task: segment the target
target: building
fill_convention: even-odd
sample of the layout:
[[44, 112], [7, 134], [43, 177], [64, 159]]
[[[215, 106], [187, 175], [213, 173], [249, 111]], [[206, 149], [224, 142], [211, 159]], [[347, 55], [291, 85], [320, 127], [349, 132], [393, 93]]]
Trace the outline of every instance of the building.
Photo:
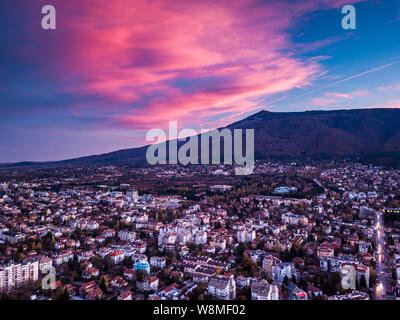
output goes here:
[[294, 263], [287, 262], [284, 262], [277, 264], [275, 268], [273, 274], [273, 279], [280, 283], [282, 283], [286, 276], [290, 281], [294, 275], [295, 278], [296, 276], [296, 272], [295, 268]]
[[111, 286], [115, 288], [119, 288], [120, 289], [127, 286], [128, 284], [129, 283], [125, 280], [124, 280], [122, 276], [118, 276], [114, 278], [113, 278], [111, 282]]
[[130, 190], [126, 192], [126, 197], [131, 201], [136, 203], [137, 201], [138, 203], [139, 195], [137, 190]]
[[95, 268], [87, 268], [89, 269], [85, 269], [82, 273], [82, 278], [86, 279], [90, 279], [92, 277], [98, 277], [99, 275], [99, 269]]
[[128, 241], [134, 241], [136, 238], [136, 233], [134, 231], [126, 230], [121, 230], [118, 234], [118, 235], [121, 240]]
[[308, 296], [306, 292], [297, 287], [294, 283], [290, 283], [288, 287], [288, 296], [290, 300], [308, 300]]
[[195, 234], [194, 241], [196, 245], [202, 244], [206, 244], [207, 242], [207, 232], [200, 230]]
[[59, 252], [53, 260], [54, 260], [54, 264], [57, 265], [57, 266], [63, 264], [61, 263], [66, 263], [70, 260], [73, 260], [74, 256], [73, 251], [69, 249], [70, 250], [63, 250]]
[[250, 279], [249, 277], [237, 276], [236, 280], [237, 284], [237, 287], [240, 288], [245, 288], [250, 286]]
[[150, 271], [150, 264], [149, 264], [146, 256], [142, 255], [141, 256], [134, 258], [133, 269], [136, 270], [145, 270], [149, 275]]
[[283, 195], [288, 194], [292, 192], [296, 192], [298, 188], [294, 187], [281, 186], [274, 189], [274, 191], [275, 194]]
[[224, 192], [228, 191], [232, 189], [232, 186], [228, 185], [214, 185], [209, 187], [211, 191], [216, 192]]
[[334, 257], [334, 248], [327, 244], [323, 244], [319, 246], [318, 246], [317, 250], [317, 254], [318, 258], [325, 257]]
[[178, 231], [177, 237], [178, 235], [178, 243], [181, 244], [185, 244], [190, 241], [191, 241], [192, 235], [191, 237], [191, 232], [188, 230], [183, 230], [179, 232]]
[[132, 300], [132, 295], [131, 291], [128, 290], [122, 293], [118, 296], [118, 300]]
[[280, 259], [272, 255], [267, 255], [269, 256], [265, 256], [262, 263], [263, 265], [263, 269], [268, 275], [272, 276], [274, 272], [275, 268], [281, 261]]
[[322, 271], [327, 272], [340, 272], [341, 270], [341, 266], [344, 262], [345, 263], [357, 264], [357, 259], [354, 257], [350, 255], [341, 255], [343, 256], [335, 257], [321, 257], [320, 260], [320, 267]]
[[150, 266], [162, 269], [165, 268], [166, 264], [166, 259], [163, 257], [159, 257], [155, 256], [150, 258]]
[[399, 281], [400, 279], [400, 266], [396, 266], [396, 280]]
[[236, 299], [236, 283], [233, 275], [232, 274], [222, 275], [217, 276], [213, 276], [210, 280], [208, 286], [208, 290], [210, 294], [214, 297], [218, 299], [227, 300], [232, 300]]
[[123, 252], [119, 250], [114, 250], [110, 255], [111, 259], [113, 260], [114, 264], [118, 264], [122, 262], [124, 262], [123, 261], [125, 257], [124, 252]]
[[269, 284], [266, 280], [261, 280], [261, 281], [253, 283], [251, 287], [251, 294], [252, 300], [279, 300], [279, 290], [277, 286], [273, 284]]
[[296, 225], [300, 224], [305, 226], [306, 225], [308, 224], [308, 218], [304, 216], [294, 214], [290, 213], [286, 213], [281, 216], [282, 221], [286, 224], [292, 225]]
[[237, 231], [237, 238], [238, 242], [243, 242], [243, 243], [252, 241], [256, 238], [256, 234], [255, 230], [249, 228], [245, 228], [242, 230]]
[[361, 281], [361, 278], [364, 277], [366, 287], [369, 287], [369, 283], [370, 273], [369, 267], [359, 263], [342, 263], [340, 267], [341, 267], [341, 271], [339, 272], [343, 273], [343, 268], [347, 266], [353, 267], [356, 275], [357, 284], [360, 285]]
[[142, 280], [144, 281], [138, 281], [136, 285], [137, 290], [140, 292], [147, 292], [154, 291], [154, 292], [158, 290], [159, 283], [159, 279], [155, 276], [147, 276]]
[[37, 281], [39, 276], [39, 264], [38, 260], [33, 262], [29, 262], [24, 264], [16, 263], [11, 263], [4, 266], [0, 266], [0, 291], [6, 290], [10, 290], [11, 288], [20, 286], [27, 283], [31, 281]]
[[367, 288], [369, 287], [370, 271], [369, 267], [361, 264], [358, 264], [356, 270], [357, 279], [357, 283], [360, 285], [361, 282], [361, 278], [364, 277], [366, 286]]
[[9, 231], [5, 231], [7, 232], [0, 233], [0, 239], [6, 241], [10, 242], [11, 244], [15, 244], [25, 239], [25, 235], [20, 233]]
[[358, 291], [354, 291], [352, 292], [347, 294], [341, 295], [335, 295], [331, 297], [328, 297], [328, 300], [369, 300], [369, 295], [366, 293]]

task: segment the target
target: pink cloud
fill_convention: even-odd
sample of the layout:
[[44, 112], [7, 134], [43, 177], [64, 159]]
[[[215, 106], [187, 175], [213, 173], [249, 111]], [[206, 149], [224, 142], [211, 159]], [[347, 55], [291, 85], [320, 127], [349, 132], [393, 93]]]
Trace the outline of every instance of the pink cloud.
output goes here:
[[400, 83], [396, 83], [391, 85], [385, 86], [380, 86], [376, 88], [377, 90], [382, 91], [390, 90], [391, 91], [400, 91]]
[[319, 98], [315, 98], [311, 101], [313, 101], [313, 105], [318, 106], [323, 106], [325, 107], [335, 103], [339, 102], [339, 100], [330, 98], [326, 98], [320, 97]]
[[400, 108], [400, 99], [396, 99], [386, 102], [382, 103], [378, 103], [367, 107], [365, 107], [369, 109], [378, 108]]
[[348, 94], [341, 93], [335, 92], [327, 92], [325, 95], [325, 96], [330, 97], [341, 98], [348, 99], [352, 99], [352, 97]]
[[[58, 22], [57, 36], [61, 40], [48, 43], [55, 60], [48, 63], [49, 72], [59, 81], [74, 79], [63, 91], [74, 96], [93, 96], [96, 100], [75, 105], [72, 109], [76, 117], [86, 110], [93, 110], [105, 118], [110, 118], [109, 125], [140, 129], [147, 129], [165, 124], [170, 120], [178, 120], [187, 123], [207, 124], [217, 126], [263, 106], [261, 98], [292, 89], [310, 85], [313, 80], [324, 72], [319, 62], [322, 58], [303, 60], [283, 53], [298, 50], [285, 31], [307, 12], [340, 7], [347, 1], [304, 1], [297, 3], [277, 0], [264, 5], [255, 0], [227, 1], [180, 1], [144, 0], [126, 1], [87, 0], [78, 4], [70, 1], [56, 1], [55, 5], [62, 14]], [[339, 39], [329, 39], [310, 45], [316, 48]], [[328, 96], [318, 102], [334, 102], [333, 97]], [[229, 114], [217, 120], [211, 118], [224, 113]], [[346, 98], [338, 95], [334, 98]]]

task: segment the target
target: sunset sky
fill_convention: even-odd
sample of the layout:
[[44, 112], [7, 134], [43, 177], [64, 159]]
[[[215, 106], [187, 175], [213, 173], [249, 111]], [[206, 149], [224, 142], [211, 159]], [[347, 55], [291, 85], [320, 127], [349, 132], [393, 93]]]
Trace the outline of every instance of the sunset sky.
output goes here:
[[[365, 1], [331, 0], [268, 0], [182, 0], [145, 1], [139, 0], [0, 0], [0, 162], [56, 160], [101, 153], [144, 145], [147, 130], [154, 128], [167, 129], [169, 120], [178, 121], [179, 127], [196, 129], [220, 127], [262, 110], [277, 111], [293, 111], [385, 107], [400, 107], [400, 1], [369, 0]], [[357, 14], [357, 30], [343, 30], [341, 26], [341, 6], [353, 3]], [[57, 11], [57, 30], [43, 30], [41, 8], [47, 4], [54, 5]]]

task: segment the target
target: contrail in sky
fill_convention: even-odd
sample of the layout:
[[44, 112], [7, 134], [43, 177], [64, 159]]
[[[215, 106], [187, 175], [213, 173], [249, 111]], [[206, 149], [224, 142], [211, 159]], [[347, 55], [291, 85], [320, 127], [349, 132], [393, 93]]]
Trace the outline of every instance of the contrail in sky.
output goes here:
[[293, 97], [294, 98], [302, 97], [321, 90], [324, 89], [335, 86], [339, 84], [362, 76], [373, 72], [381, 70], [398, 63], [400, 62], [400, 58], [399, 60], [379, 66], [363, 72], [348, 77], [329, 84], [313, 90], [308, 91], [303, 94]]

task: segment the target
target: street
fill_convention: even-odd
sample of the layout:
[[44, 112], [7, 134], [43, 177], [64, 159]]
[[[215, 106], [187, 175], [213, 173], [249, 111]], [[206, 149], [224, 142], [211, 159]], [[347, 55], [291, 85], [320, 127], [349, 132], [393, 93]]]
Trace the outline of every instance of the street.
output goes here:
[[387, 299], [387, 294], [389, 286], [390, 276], [390, 271], [386, 262], [388, 258], [385, 247], [385, 237], [384, 226], [382, 217], [382, 213], [380, 211], [376, 211], [376, 223], [375, 227], [376, 245], [377, 245], [375, 258], [377, 262], [376, 268], [377, 270], [377, 279], [375, 293], [376, 299], [380, 300]]

